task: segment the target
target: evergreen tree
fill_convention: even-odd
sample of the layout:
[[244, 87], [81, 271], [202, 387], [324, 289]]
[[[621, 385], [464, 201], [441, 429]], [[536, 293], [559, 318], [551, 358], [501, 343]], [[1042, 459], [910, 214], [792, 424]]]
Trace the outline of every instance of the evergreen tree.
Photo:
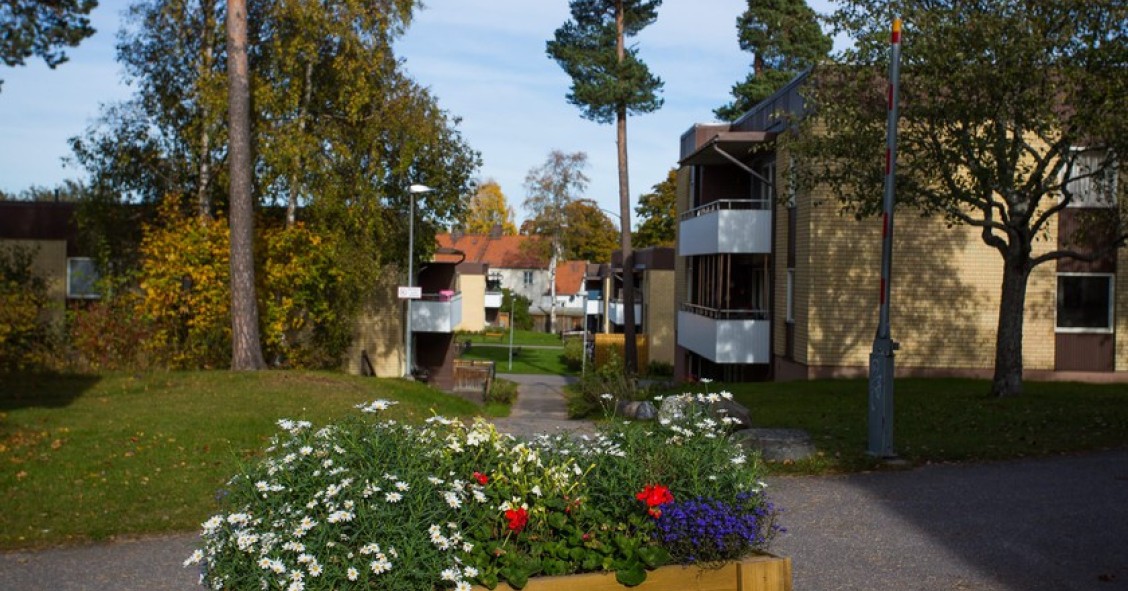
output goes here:
[[6, 66], [12, 67], [25, 65], [27, 57], [40, 56], [51, 69], [68, 60], [64, 48], [77, 46], [82, 40], [94, 34], [95, 30], [90, 25], [88, 15], [98, 4], [96, 0], [54, 0], [50, 2], [39, 0], [5, 0], [0, 11], [0, 58]]
[[[570, 0], [571, 19], [556, 31], [553, 39], [547, 43], [547, 52], [573, 80], [567, 100], [578, 107], [584, 117], [600, 123], [616, 122], [620, 207], [621, 247], [625, 268], [633, 268], [631, 241], [630, 200], [627, 149], [627, 115], [653, 112], [662, 106], [662, 99], [658, 96], [663, 84], [638, 57], [637, 48], [626, 46], [626, 38], [633, 36], [655, 21], [661, 0]], [[632, 273], [624, 273], [625, 324], [625, 366], [629, 373], [637, 373], [637, 347], [635, 338], [634, 285]]]
[[803, 0], [748, 0], [748, 9], [736, 19], [740, 48], [753, 54], [752, 70], [744, 81], [733, 86], [731, 102], [715, 110], [714, 114], [722, 120], [732, 121], [783, 86], [803, 70], [814, 65], [827, 56], [832, 46], [832, 39], [819, 28], [818, 16]]

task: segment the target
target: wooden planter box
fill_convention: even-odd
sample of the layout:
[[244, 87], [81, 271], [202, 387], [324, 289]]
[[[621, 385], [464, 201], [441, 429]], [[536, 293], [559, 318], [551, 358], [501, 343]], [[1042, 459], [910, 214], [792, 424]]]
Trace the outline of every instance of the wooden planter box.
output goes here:
[[[718, 568], [704, 568], [697, 566], [666, 566], [649, 572], [645, 582], [634, 588], [638, 591], [792, 591], [791, 563], [789, 558], [767, 555], [751, 556], [739, 562], [729, 562]], [[617, 583], [614, 573], [591, 573], [569, 576], [531, 578], [523, 591], [623, 591], [630, 588]], [[494, 591], [515, 591], [509, 586], [502, 582]], [[484, 587], [474, 587], [474, 591], [486, 591]]]

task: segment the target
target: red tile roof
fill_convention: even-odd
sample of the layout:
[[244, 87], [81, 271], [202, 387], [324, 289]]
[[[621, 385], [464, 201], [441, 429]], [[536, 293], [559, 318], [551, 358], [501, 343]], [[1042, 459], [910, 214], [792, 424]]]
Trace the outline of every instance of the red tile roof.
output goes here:
[[454, 248], [466, 253], [466, 262], [486, 263], [493, 269], [505, 268], [520, 269], [547, 269], [547, 260], [536, 251], [536, 243], [541, 239], [530, 236], [505, 236], [493, 237], [486, 235], [462, 235], [455, 239], [449, 232], [436, 235], [438, 246]]
[[583, 289], [583, 282], [587, 264], [585, 261], [565, 261], [558, 263], [556, 271], [556, 289], [557, 295], [573, 295], [579, 292]]

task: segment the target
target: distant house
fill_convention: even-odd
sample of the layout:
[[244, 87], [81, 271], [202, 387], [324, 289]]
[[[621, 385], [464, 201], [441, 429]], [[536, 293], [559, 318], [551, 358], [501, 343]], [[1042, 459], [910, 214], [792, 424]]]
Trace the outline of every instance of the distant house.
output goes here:
[[[682, 135], [678, 176], [676, 373], [681, 378], [703, 377], [731, 381], [865, 375], [877, 321], [882, 221], [841, 216], [826, 186], [799, 192], [788, 185], [790, 159], [774, 139], [788, 128], [790, 117], [803, 115], [802, 75], [732, 123], [695, 125]], [[898, 212], [891, 303], [892, 336], [901, 343], [896, 362], [897, 375], [989, 377], [992, 371], [1002, 272], [1000, 255], [982, 243], [979, 229], [965, 226], [948, 227], [944, 220], [903, 209]], [[1128, 340], [1117, 336], [1128, 333], [1128, 265], [1118, 264], [1123, 251], [1090, 263], [1069, 260], [1038, 266], [1030, 273], [1025, 314], [1023, 363], [1028, 378], [1128, 379]], [[1078, 188], [1077, 201], [1049, 228], [1041, 248], [1070, 238], [1084, 209], [1110, 205], [1088, 194], [1098, 187]]]
[[0, 247], [25, 249], [33, 254], [32, 269], [47, 281], [49, 299], [51, 300], [50, 313], [53, 319], [61, 322], [67, 306], [100, 297], [95, 287], [99, 277], [92, 258], [81, 250], [74, 215], [76, 203], [0, 201]]
[[[440, 247], [458, 250], [466, 255], [465, 264], [483, 265], [486, 275], [486, 290], [483, 304], [485, 325], [498, 325], [500, 317], [508, 312], [501, 309], [501, 288], [530, 299], [530, 314], [539, 330], [548, 330], [548, 321], [553, 305], [550, 288], [549, 262], [537, 249], [539, 238], [531, 236], [515, 236], [447, 233], [436, 236]], [[587, 263], [582, 261], [559, 261], [556, 271], [556, 301], [557, 331], [577, 330], [583, 321], [583, 300], [581, 295]]]
[[[653, 247], [634, 251], [634, 265], [633, 274], [635, 289], [634, 316], [637, 334], [646, 336], [649, 360], [673, 364], [675, 344], [674, 337], [675, 320], [674, 305], [674, 249], [670, 247]], [[589, 265], [586, 280], [588, 331], [599, 333], [623, 333], [625, 329], [622, 251], [613, 251], [611, 264]]]

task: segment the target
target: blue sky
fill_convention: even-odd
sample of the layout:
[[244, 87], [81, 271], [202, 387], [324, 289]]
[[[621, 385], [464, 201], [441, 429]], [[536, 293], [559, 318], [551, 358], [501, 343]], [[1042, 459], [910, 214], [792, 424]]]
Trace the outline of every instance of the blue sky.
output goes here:
[[[425, 0], [425, 7], [396, 48], [414, 79], [433, 90], [443, 108], [463, 120], [460, 127], [471, 146], [482, 152], [483, 164], [478, 176], [497, 180], [519, 217], [523, 218], [524, 178], [528, 170], [543, 163], [550, 150], [583, 151], [589, 155], [587, 196], [614, 213], [618, 211], [617, 174], [614, 125], [599, 125], [581, 118], [579, 110], [565, 101], [570, 79], [544, 54], [545, 42], [568, 17], [567, 0]], [[679, 138], [693, 123], [712, 121], [712, 109], [727, 101], [730, 87], [747, 74], [751, 56], [738, 48], [734, 20], [746, 7], [746, 0], [664, 0], [657, 22], [634, 39], [643, 59], [664, 82], [664, 107], [655, 113], [633, 117], [628, 122], [631, 206], [677, 163]], [[66, 139], [79, 134], [97, 117], [99, 105], [129, 96], [113, 56], [119, 15], [129, 4], [123, 0], [103, 0], [92, 16], [99, 33], [70, 52], [71, 60], [52, 71], [36, 60], [21, 68], [0, 68], [0, 189], [13, 193], [31, 185], [52, 186], [68, 178], [85, 178], [82, 170], [63, 165], [62, 159], [70, 153]], [[827, 10], [826, 0], [811, 3], [819, 11]]]

